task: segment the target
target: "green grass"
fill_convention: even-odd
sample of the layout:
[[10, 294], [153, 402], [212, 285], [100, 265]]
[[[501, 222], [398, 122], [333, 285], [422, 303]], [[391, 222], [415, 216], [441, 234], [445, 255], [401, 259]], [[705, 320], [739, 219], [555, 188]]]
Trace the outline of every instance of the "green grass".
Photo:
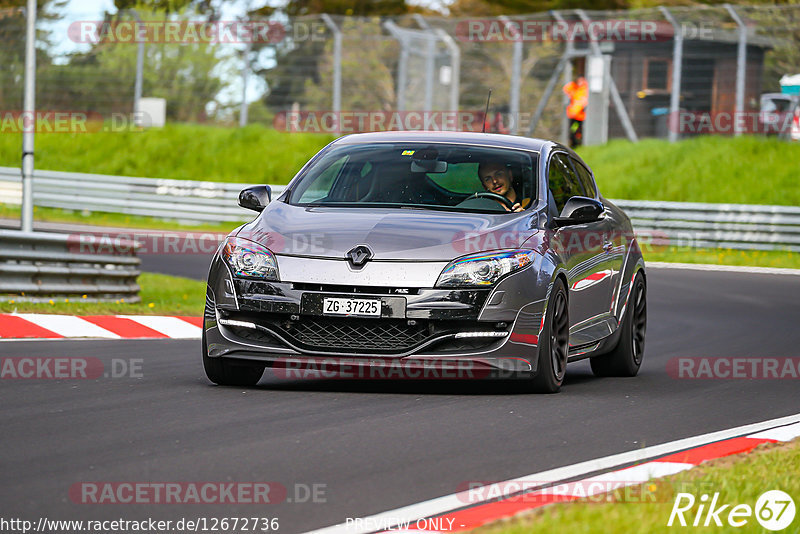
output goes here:
[[659, 262], [708, 264], [743, 266], [752, 266], [778, 268], [787, 268], [800, 269], [800, 254], [788, 251], [751, 251], [728, 249], [694, 249], [673, 247], [654, 249], [643, 249], [644, 261]]
[[[253, 183], [286, 184], [310, 157], [334, 138], [330, 135], [280, 132], [261, 125], [250, 125], [244, 128], [231, 128], [192, 124], [170, 124], [163, 128], [138, 131], [83, 133], [37, 133], [35, 137], [36, 169], [129, 176]], [[0, 166], [20, 167], [21, 134], [0, 134]]]
[[140, 294], [141, 302], [131, 303], [122, 301], [112, 302], [86, 302], [81, 297], [66, 299], [54, 299], [49, 303], [33, 303], [14, 300], [0, 301], [0, 313], [44, 313], [82, 315], [126, 314], [135, 315], [170, 315], [201, 316], [204, 308], [206, 283], [185, 278], [153, 273], [142, 273], [137, 280], [141, 288]]
[[[612, 497], [612, 502], [603, 502], [600, 498], [545, 507], [531, 513], [491, 524], [472, 531], [478, 534], [519, 534], [565, 532], [578, 534], [605, 533], [736, 532], [745, 534], [766, 532], [752, 515], [744, 527], [732, 528], [727, 523], [727, 514], [735, 504], [746, 504], [754, 509], [756, 501], [764, 491], [779, 489], [793, 497], [796, 504], [800, 491], [800, 479], [796, 475], [800, 468], [800, 441], [795, 441], [788, 444], [762, 446], [750, 453], [713, 461], [691, 470], [647, 484], [638, 493], [618, 490]], [[712, 497], [716, 491], [720, 494], [717, 506], [732, 504], [719, 516], [724, 526], [693, 527], [690, 520], [687, 527], [681, 527], [676, 520], [670, 528], [667, 524], [677, 492], [693, 493], [697, 500], [692, 512], [697, 512], [700, 496], [705, 493]], [[781, 532], [796, 533], [800, 524], [799, 513], [790, 526]], [[706, 518], [703, 513], [701, 524]]]
[[635, 144], [622, 140], [614, 140], [604, 146], [581, 147], [579, 154], [593, 169], [600, 189], [607, 198], [693, 202], [790, 205], [800, 206], [800, 188], [797, 184], [800, 166], [800, 143], [789, 143], [766, 137], [744, 136], [738, 138], [719, 136], [703, 136], [671, 144], [663, 140], [647, 139]]

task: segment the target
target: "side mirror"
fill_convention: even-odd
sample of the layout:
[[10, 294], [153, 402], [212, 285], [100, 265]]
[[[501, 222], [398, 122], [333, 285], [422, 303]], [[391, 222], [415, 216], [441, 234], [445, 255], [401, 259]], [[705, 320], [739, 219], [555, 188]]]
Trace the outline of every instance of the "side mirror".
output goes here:
[[238, 198], [238, 205], [244, 208], [250, 209], [259, 212], [261, 212], [271, 200], [271, 189], [269, 185], [259, 185], [247, 188], [241, 191]]
[[574, 196], [567, 201], [559, 217], [554, 217], [554, 225], [557, 227], [594, 222], [600, 219], [604, 210], [603, 204], [595, 199], [579, 196]]

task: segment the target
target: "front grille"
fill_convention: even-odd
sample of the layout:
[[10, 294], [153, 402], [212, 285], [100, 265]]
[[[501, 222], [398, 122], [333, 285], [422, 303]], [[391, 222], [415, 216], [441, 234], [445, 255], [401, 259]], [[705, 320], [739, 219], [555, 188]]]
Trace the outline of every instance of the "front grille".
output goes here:
[[288, 333], [302, 343], [315, 348], [352, 350], [381, 350], [402, 351], [419, 344], [429, 337], [427, 327], [420, 324], [409, 325], [406, 320], [371, 320], [323, 318], [305, 318], [292, 326]]
[[[316, 316], [298, 316], [278, 314], [232, 314], [227, 318], [256, 323], [262, 327], [258, 329], [235, 326], [226, 326], [237, 337], [272, 345], [287, 346], [276, 335], [283, 339], [290, 345], [300, 350], [362, 354], [389, 355], [404, 353], [445, 334], [469, 331], [483, 331], [489, 329], [508, 328], [494, 323], [480, 323], [476, 321], [447, 321], [413, 320], [384, 318], [380, 319], [344, 318]], [[448, 337], [425, 346], [438, 352], [446, 353], [483, 348], [502, 342], [503, 338], [471, 338], [455, 339]], [[264, 329], [272, 330], [274, 336]]]

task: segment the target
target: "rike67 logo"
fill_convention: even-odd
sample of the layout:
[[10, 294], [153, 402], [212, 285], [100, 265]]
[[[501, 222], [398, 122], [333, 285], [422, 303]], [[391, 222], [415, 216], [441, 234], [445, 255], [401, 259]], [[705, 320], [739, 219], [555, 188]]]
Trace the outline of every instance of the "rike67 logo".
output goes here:
[[723, 503], [720, 497], [720, 492], [715, 492], [712, 497], [705, 493], [698, 499], [692, 493], [677, 493], [668, 521], [666, 526], [695, 527], [713, 527], [740, 528], [751, 522], [753, 518], [765, 529], [771, 531], [782, 531], [791, 525], [795, 517], [796, 511], [795, 504], [791, 496], [780, 490], [772, 490], [764, 492], [757, 498], [754, 508], [748, 504], [740, 504]]

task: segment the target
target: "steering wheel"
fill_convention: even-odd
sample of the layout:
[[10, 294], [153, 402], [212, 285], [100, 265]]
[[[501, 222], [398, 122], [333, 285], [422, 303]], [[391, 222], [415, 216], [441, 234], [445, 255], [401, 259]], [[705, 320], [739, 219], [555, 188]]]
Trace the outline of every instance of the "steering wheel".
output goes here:
[[468, 198], [488, 198], [500, 202], [510, 210], [512, 209], [515, 203], [506, 197], [502, 195], [496, 193], [485, 191], [477, 192]]

